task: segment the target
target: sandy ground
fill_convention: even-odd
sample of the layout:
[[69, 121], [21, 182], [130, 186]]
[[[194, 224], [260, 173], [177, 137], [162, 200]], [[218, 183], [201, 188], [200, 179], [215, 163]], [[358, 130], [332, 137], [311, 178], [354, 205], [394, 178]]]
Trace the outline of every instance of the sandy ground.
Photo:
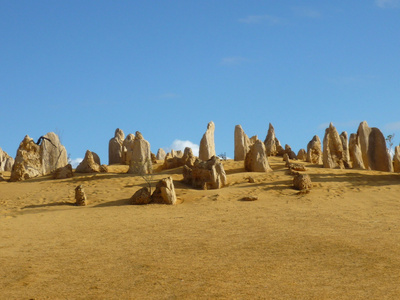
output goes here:
[[[154, 175], [154, 181], [172, 175], [180, 204], [173, 206], [161, 205], [133, 206], [128, 201], [135, 191], [146, 184], [141, 177], [124, 174], [127, 166], [111, 166], [108, 174], [77, 174], [72, 179], [56, 180], [45, 177], [17, 183], [0, 182], [0, 299], [185, 299], [189, 298], [214, 299], [400, 299], [400, 174], [369, 171], [323, 169], [319, 166], [307, 165], [314, 186], [311, 193], [301, 195], [291, 188], [292, 176], [288, 175], [281, 158], [269, 158], [274, 173], [245, 173], [242, 162], [226, 161], [224, 165], [228, 175], [229, 186], [219, 190], [194, 190], [181, 183], [181, 168], [163, 171]], [[90, 204], [85, 207], [74, 207], [74, 187], [83, 183]], [[259, 196], [259, 200], [251, 202], [240, 201], [247, 195]], [[246, 176], [252, 176], [256, 182], [248, 183]]]

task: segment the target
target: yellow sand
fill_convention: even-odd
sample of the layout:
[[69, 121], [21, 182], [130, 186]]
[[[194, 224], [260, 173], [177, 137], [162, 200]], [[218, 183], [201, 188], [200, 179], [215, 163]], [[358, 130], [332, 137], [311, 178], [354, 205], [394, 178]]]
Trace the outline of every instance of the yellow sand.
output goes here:
[[[214, 299], [398, 299], [400, 295], [400, 174], [368, 171], [323, 169], [319, 166], [307, 165], [314, 186], [311, 193], [299, 195], [297, 191], [291, 188], [292, 176], [288, 175], [281, 158], [269, 158], [274, 173], [245, 173], [242, 162], [224, 161], [230, 185], [220, 190], [195, 190], [181, 183], [181, 168], [156, 173], [154, 181], [172, 175], [180, 204], [175, 206], [160, 205], [132, 206], [128, 201], [135, 191], [146, 184], [141, 177], [124, 174], [127, 166], [111, 166], [108, 174], [78, 174], [72, 179], [56, 180], [45, 177], [17, 183], [0, 182], [0, 299], [184, 299], [191, 298]], [[74, 207], [74, 188], [82, 183], [90, 203], [85, 207]], [[248, 202], [239, 200], [248, 195], [258, 197], [257, 201]], [[248, 183], [247, 176], [252, 176], [256, 182]]]

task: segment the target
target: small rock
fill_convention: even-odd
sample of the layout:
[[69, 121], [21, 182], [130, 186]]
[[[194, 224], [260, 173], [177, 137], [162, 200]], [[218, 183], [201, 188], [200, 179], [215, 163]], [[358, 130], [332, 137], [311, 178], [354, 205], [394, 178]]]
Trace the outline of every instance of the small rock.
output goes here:
[[242, 201], [254, 201], [258, 200], [258, 196], [249, 196], [242, 198]]
[[83, 185], [80, 185], [75, 188], [75, 195], [76, 205], [79, 206], [86, 206], [87, 204], [87, 198], [83, 188]]
[[147, 187], [143, 187], [134, 193], [134, 194], [130, 199], [131, 204], [138, 205], [147, 204], [151, 202], [151, 195], [149, 190]]

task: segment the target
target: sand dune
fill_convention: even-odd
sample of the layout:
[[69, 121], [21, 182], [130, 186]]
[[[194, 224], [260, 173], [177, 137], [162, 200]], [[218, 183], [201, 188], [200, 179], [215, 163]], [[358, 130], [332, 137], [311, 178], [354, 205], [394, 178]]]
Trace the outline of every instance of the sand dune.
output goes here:
[[[247, 299], [261, 298], [284, 299], [397, 299], [400, 294], [400, 174], [371, 171], [325, 169], [314, 165], [306, 164], [314, 186], [310, 194], [300, 194], [291, 187], [292, 177], [288, 173], [281, 158], [269, 158], [273, 173], [246, 173], [242, 162], [226, 161], [224, 166], [228, 175], [229, 186], [218, 190], [195, 190], [181, 183], [181, 168], [158, 172], [154, 176], [154, 182], [169, 175], [173, 177], [180, 205], [172, 206], [162, 205], [132, 206], [128, 200], [134, 192], [146, 184], [141, 177], [124, 174], [128, 166], [110, 166], [110, 174], [77, 174], [71, 179], [55, 180], [45, 177], [14, 183], [0, 182], [0, 299], [171, 299], [194, 298]], [[82, 183], [88, 196], [89, 205], [85, 207], [74, 207], [74, 188]], [[257, 201], [248, 202], [240, 200], [247, 195], [259, 196]], [[248, 183], [247, 176], [252, 176], [256, 182]]]

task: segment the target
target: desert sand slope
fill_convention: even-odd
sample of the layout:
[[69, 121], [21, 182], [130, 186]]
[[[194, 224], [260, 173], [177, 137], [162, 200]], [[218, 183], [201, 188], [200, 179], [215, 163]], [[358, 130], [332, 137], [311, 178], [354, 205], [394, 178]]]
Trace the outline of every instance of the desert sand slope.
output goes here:
[[[194, 190], [180, 183], [182, 168], [156, 173], [154, 180], [172, 175], [180, 204], [175, 206], [159, 205], [136, 206], [128, 205], [129, 196], [146, 184], [141, 177], [124, 174], [127, 166], [110, 166], [111, 174], [77, 174], [73, 179], [53, 180], [45, 177], [17, 183], [0, 182], [0, 299], [184, 299], [188, 298], [251, 299], [263, 298], [280, 299], [399, 299], [400, 288], [400, 175], [384, 172], [324, 169], [318, 166], [307, 165], [314, 187], [310, 194], [299, 194], [291, 188], [292, 176], [288, 175], [280, 158], [271, 158], [270, 162], [274, 172], [270, 174], [244, 172], [243, 162], [224, 161], [230, 185], [220, 190]], [[90, 205], [85, 207], [74, 207], [74, 187], [83, 183]], [[239, 201], [246, 195], [257, 195], [259, 200], [251, 202]], [[246, 176], [252, 176], [256, 183], [248, 183]]]

